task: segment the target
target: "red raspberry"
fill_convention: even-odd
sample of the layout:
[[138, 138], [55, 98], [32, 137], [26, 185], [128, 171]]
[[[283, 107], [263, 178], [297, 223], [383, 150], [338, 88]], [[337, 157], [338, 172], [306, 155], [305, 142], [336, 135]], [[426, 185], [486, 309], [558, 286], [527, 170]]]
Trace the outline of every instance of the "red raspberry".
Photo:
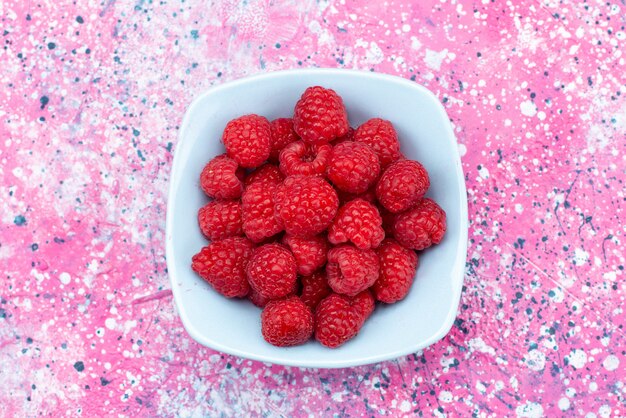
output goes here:
[[281, 232], [283, 229], [280, 219], [276, 216], [274, 209], [274, 193], [279, 185], [271, 183], [255, 182], [246, 188], [242, 197], [242, 208], [243, 230], [247, 237], [254, 242], [258, 243]]
[[380, 166], [378, 158], [372, 149], [367, 145], [355, 142], [343, 142], [333, 148], [326, 173], [329, 180], [339, 189], [346, 192], [357, 194], [363, 193], [373, 184], [374, 184], [380, 173]]
[[380, 265], [378, 257], [373, 250], [360, 250], [349, 244], [345, 244], [340, 246], [333, 248], [328, 252], [328, 259], [326, 271], [329, 284], [333, 291], [350, 296], [354, 296], [360, 292], [370, 287], [378, 279]]
[[382, 168], [397, 160], [400, 155], [400, 146], [396, 132], [391, 122], [379, 118], [375, 118], [367, 121], [358, 127], [354, 135], [354, 141], [367, 144], [373, 149], [378, 156]]
[[201, 251], [192, 257], [192, 268], [196, 273], [210, 284], [216, 291], [229, 298], [236, 297], [243, 297], [247, 295], [250, 289], [246, 276], [246, 267], [254, 245], [244, 237], [232, 237], [219, 241], [213, 241], [209, 245], [202, 248]]
[[198, 210], [198, 220], [201, 231], [208, 239], [213, 241], [223, 239], [234, 236], [238, 236], [243, 234], [242, 223], [242, 215], [241, 204], [237, 201], [212, 201]]
[[365, 291], [355, 297], [349, 297], [345, 295], [334, 293], [322, 300], [316, 308], [315, 319], [315, 338], [323, 345], [330, 348], [335, 348], [343, 344], [358, 334], [365, 321], [374, 308], [374, 301], [369, 291]]
[[241, 196], [243, 189], [242, 181], [245, 174], [244, 170], [239, 167], [235, 161], [223, 154], [216, 157], [206, 164], [201, 173], [200, 180], [201, 189], [210, 197], [225, 200], [236, 199]]
[[403, 299], [408, 293], [413, 282], [418, 264], [418, 259], [417, 255], [414, 251], [404, 247], [392, 239], [386, 239], [376, 251], [380, 260], [380, 275], [378, 280], [374, 284], [372, 288], [377, 300], [386, 303], [393, 303]]
[[252, 114], [239, 117], [228, 122], [224, 130], [222, 137], [222, 141], [226, 148], [228, 156], [235, 160], [241, 166], [247, 168], [254, 168], [260, 166], [269, 157], [271, 148], [271, 141], [270, 124], [268, 120], [261, 116]]
[[366, 249], [378, 247], [384, 238], [385, 234], [382, 225], [382, 219], [376, 207], [372, 204], [361, 199], [356, 199], [347, 203], [339, 209], [337, 215], [329, 228], [328, 237], [329, 241], [333, 244], [338, 244], [350, 241], [359, 249]]
[[278, 118], [270, 122], [271, 134], [271, 150], [269, 158], [270, 161], [277, 161], [280, 153], [287, 145], [298, 140], [299, 139], [293, 128], [293, 120], [290, 118]]
[[295, 132], [307, 143], [325, 143], [342, 136], [348, 132], [349, 127], [346, 110], [342, 99], [335, 91], [318, 86], [307, 88], [297, 103], [295, 107], [293, 120]]
[[299, 175], [287, 177], [282, 184], [278, 186], [275, 196], [275, 210], [282, 220], [287, 233], [294, 236], [306, 238], [319, 234], [329, 226], [336, 214], [339, 205], [337, 195], [333, 187], [322, 178], [315, 176], [303, 176]]
[[251, 287], [248, 295], [248, 299], [256, 306], [262, 308], [264, 308], [271, 299], [263, 297], [263, 296]]
[[339, 137], [332, 141], [332, 145], [335, 146], [343, 142], [348, 142], [353, 141], [355, 131], [352, 127], [348, 127], [348, 132], [344, 135], [340, 137]]
[[373, 312], [375, 308], [375, 299], [370, 290], [365, 290], [354, 296], [352, 303], [353, 309], [359, 314], [361, 318], [363, 324]]
[[284, 177], [277, 166], [272, 164], [267, 163], [258, 168], [249, 174], [245, 179], [244, 185], [247, 187], [252, 184], [257, 182], [278, 184], [283, 181]]
[[378, 200], [383, 207], [393, 213], [398, 213], [407, 210], [420, 200], [424, 195], [428, 189], [430, 184], [428, 174], [425, 169], [419, 162], [410, 160], [402, 160], [389, 165], [382, 175], [376, 187], [376, 193]]
[[247, 276], [250, 284], [261, 296], [271, 299], [276, 299], [284, 297], [291, 293], [295, 292], [297, 279], [296, 272], [296, 263], [292, 254], [283, 246], [279, 244], [265, 244], [255, 249], [250, 257], [247, 268]]
[[261, 315], [262, 335], [266, 341], [275, 346], [283, 347], [299, 345], [308, 341], [311, 337], [313, 333], [313, 313], [296, 295], [285, 299], [270, 301], [265, 308]]
[[437, 205], [434, 201], [428, 198], [424, 198], [413, 208], [397, 216], [394, 223], [393, 228], [394, 235], [397, 241], [404, 246], [416, 250], [422, 250], [434, 244], [438, 244], [442, 240], [446, 230], [446, 215], [443, 209]]
[[313, 310], [315, 310], [320, 301], [332, 293], [332, 291], [328, 284], [326, 275], [324, 271], [319, 271], [301, 278], [302, 288], [300, 298], [307, 306]]
[[283, 239], [283, 243], [288, 246], [293, 254], [296, 261], [298, 274], [306, 276], [311, 274], [326, 264], [328, 248], [329, 246], [325, 237], [320, 235], [310, 238], [300, 238], [286, 234]]
[[316, 175], [323, 176], [326, 170], [332, 149], [332, 145], [326, 144], [319, 145], [307, 144], [302, 141], [297, 141], [286, 146], [281, 152], [279, 158], [281, 172], [287, 176], [294, 175]]

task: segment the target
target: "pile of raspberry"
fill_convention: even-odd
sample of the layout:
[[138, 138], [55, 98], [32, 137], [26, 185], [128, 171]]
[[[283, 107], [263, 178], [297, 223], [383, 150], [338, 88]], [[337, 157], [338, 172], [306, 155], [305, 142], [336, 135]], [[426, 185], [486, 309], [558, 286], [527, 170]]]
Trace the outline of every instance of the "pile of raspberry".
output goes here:
[[261, 322], [263, 339], [276, 346], [295, 346], [314, 338], [326, 347], [335, 348], [354, 337], [374, 310], [376, 302], [391, 304], [403, 299], [410, 290], [418, 265], [417, 252], [440, 242], [446, 230], [446, 215], [436, 202], [424, 196], [430, 185], [428, 173], [422, 165], [403, 156], [395, 129], [389, 121], [377, 118], [371, 119], [355, 129], [350, 127], [342, 98], [333, 90], [315, 86], [307, 89], [296, 104], [293, 117], [268, 121], [265, 117], [253, 114], [230, 120], [221, 137], [227, 153], [216, 157], [205, 166], [200, 177], [201, 188], [212, 199], [198, 211], [199, 227], [210, 243], [192, 257], [192, 269], [218, 292], [229, 298], [246, 298], [262, 309]]

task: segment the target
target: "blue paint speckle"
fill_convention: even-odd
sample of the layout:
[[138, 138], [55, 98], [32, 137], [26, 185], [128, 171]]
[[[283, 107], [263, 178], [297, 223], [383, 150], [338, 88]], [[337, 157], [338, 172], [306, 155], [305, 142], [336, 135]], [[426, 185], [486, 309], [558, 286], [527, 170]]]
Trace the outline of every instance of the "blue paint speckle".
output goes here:
[[82, 372], [84, 369], [84, 363], [82, 361], [78, 361], [74, 364], [74, 368], [79, 372]]
[[43, 110], [49, 102], [49, 98], [46, 96], [42, 96], [40, 99], [41, 109]]

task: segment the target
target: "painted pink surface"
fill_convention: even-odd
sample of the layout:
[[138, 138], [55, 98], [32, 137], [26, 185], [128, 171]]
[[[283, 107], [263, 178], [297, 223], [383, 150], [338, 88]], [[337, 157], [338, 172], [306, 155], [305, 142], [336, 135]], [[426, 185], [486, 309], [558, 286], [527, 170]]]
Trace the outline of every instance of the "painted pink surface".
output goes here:
[[[624, 44], [626, 7], [623, 2], [489, 1], [462, 2], [443, 0], [366, 2], [264, 1], [109, 1], [69, 2], [7, 0], [0, 4], [2, 23], [0, 123], [0, 266], [4, 277], [0, 286], [0, 399], [3, 415], [166, 416], [242, 415], [297, 416], [323, 411], [324, 415], [553, 416], [609, 417], [626, 415], [624, 240], [626, 125]], [[471, 226], [465, 289], [455, 326], [444, 340], [417, 354], [376, 365], [338, 370], [308, 370], [268, 365], [227, 356], [200, 346], [187, 336], [174, 310], [163, 256], [167, 182], [182, 115], [193, 97], [211, 86], [259, 72], [312, 66], [354, 68], [398, 75], [427, 86], [441, 99], [454, 125], [466, 173]]]

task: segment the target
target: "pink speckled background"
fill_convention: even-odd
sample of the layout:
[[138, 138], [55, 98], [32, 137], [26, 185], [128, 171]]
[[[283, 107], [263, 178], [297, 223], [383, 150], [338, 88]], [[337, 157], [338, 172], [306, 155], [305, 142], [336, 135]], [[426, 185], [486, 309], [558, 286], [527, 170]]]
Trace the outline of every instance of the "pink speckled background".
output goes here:
[[[624, 267], [626, 151], [626, 66], [624, 62], [626, 7], [623, 1], [486, 0], [469, 2], [447, 0], [393, 1], [192, 1], [100, 0], [96, 1], [4, 0], [0, 4], [2, 18], [0, 60], [0, 265], [3, 275], [0, 287], [0, 416], [229, 416], [380, 415], [553, 417], [558, 416], [605, 417], [626, 415], [625, 296]], [[464, 292], [455, 326], [446, 338], [420, 353], [376, 365], [336, 370], [311, 370], [267, 365], [221, 354], [198, 345], [185, 332], [173, 306], [164, 257], [164, 232], [167, 183], [182, 116], [191, 99], [209, 87], [255, 73], [298, 67], [342, 67], [388, 73], [410, 79], [431, 89], [446, 107], [458, 139], [468, 188], [470, 237]]]

